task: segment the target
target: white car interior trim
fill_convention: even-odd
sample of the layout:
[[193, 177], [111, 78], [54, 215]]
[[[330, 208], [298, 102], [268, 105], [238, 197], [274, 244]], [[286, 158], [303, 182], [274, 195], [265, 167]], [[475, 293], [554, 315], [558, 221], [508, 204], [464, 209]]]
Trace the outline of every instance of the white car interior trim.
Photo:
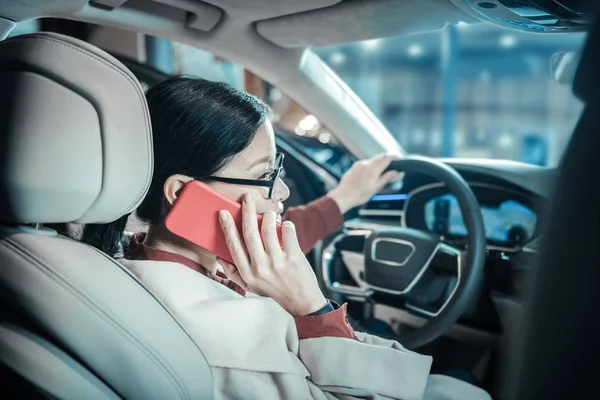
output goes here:
[[[335, 247], [337, 243], [347, 236], [362, 236], [370, 234], [368, 231], [356, 230], [339, 234], [323, 249], [321, 259], [321, 271], [323, 283], [328, 290], [346, 295], [352, 296], [367, 297], [374, 293], [374, 291], [366, 286], [366, 282], [363, 281], [364, 283], [363, 287], [357, 287], [352, 285], [340, 284], [339, 282], [332, 280], [330, 272], [331, 270], [331, 264], [334, 260], [336, 251]], [[363, 260], [362, 270], [364, 270], [364, 262]]]
[[[186, 18], [186, 26], [191, 29], [202, 31], [209, 31], [216, 27], [223, 17], [224, 13], [222, 9], [211, 5], [201, 1], [179, 0], [151, 0], [160, 5], [166, 5], [187, 13]], [[94, 4], [103, 4], [113, 8], [122, 6], [128, 1], [118, 0], [95, 0]]]
[[371, 125], [370, 132], [377, 132], [376, 137], [382, 144], [386, 148], [388, 153], [395, 153], [402, 155], [403, 151], [399, 144], [380, 121], [356, 94], [330, 69], [328, 65], [321, 60], [315, 53], [309, 50], [305, 50], [300, 62], [300, 71], [304, 73], [310, 80], [316, 83], [321, 92], [335, 99], [337, 103], [342, 104], [349, 113], [355, 115], [365, 127]]
[[[460, 22], [471, 22], [478, 21], [446, 0], [370, 0], [368, 1], [345, 1], [333, 7], [288, 15], [273, 19], [258, 21], [257, 26], [258, 32], [265, 38], [282, 47], [326, 46], [343, 42], [364, 40], [403, 34], [411, 34], [442, 29], [447, 23], [456, 24]], [[378, 24], [370, 23], [376, 19]]]

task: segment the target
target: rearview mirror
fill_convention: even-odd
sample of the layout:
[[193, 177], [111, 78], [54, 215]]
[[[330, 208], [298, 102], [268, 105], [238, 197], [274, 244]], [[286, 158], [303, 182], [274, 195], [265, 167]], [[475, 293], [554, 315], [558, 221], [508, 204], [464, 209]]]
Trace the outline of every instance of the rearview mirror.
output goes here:
[[558, 83], [572, 85], [581, 55], [580, 52], [560, 52], [554, 54], [551, 58], [551, 67], [553, 78]]

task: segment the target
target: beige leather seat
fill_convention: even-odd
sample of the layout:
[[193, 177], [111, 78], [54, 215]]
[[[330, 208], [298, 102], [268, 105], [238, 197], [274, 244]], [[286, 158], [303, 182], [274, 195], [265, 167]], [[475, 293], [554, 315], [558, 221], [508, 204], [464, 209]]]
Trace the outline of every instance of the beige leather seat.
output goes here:
[[34, 34], [9, 39], [0, 43], [0, 228], [0, 364], [42, 392], [61, 399], [207, 399], [212, 398], [212, 375], [202, 353], [165, 307], [129, 272], [103, 253], [44, 228], [43, 223], [98, 223], [112, 221], [136, 208], [148, 190], [153, 164], [150, 121], [143, 92], [134, 76], [119, 62], [104, 52], [80, 41], [54, 34]]

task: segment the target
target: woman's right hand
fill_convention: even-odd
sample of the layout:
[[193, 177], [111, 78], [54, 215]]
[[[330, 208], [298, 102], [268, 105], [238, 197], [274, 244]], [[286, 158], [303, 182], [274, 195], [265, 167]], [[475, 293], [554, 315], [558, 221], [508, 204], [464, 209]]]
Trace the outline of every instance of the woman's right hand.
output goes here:
[[276, 228], [276, 214], [271, 212], [265, 213], [261, 224], [262, 240], [259, 231], [254, 200], [251, 194], [246, 194], [242, 205], [243, 217], [243, 236], [247, 253], [244, 247], [232, 216], [226, 211], [222, 210], [219, 214], [220, 223], [226, 239], [229, 250], [234, 261], [235, 266], [219, 258], [218, 262], [222, 265], [228, 277], [246, 290], [259, 295], [272, 298], [294, 317], [308, 315], [324, 307], [328, 303], [319, 287], [317, 279], [310, 264], [300, 249], [294, 225], [290, 221], [283, 222], [282, 229], [283, 249], [280, 245]]

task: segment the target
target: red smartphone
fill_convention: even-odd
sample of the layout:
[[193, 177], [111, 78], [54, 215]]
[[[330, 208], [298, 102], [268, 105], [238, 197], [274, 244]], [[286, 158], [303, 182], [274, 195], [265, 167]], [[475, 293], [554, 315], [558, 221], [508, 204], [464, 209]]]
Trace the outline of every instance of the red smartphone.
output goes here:
[[[194, 180], [187, 183], [174, 203], [165, 220], [165, 227], [173, 233], [207, 250], [221, 258], [233, 264], [233, 260], [227, 246], [226, 241], [219, 222], [218, 214], [220, 210], [228, 210], [232, 216], [242, 238], [242, 211], [241, 204], [234, 201], [219, 193], [203, 182]], [[278, 223], [277, 233], [281, 244], [281, 227]], [[262, 222], [262, 215], [257, 215], [259, 229]]]

